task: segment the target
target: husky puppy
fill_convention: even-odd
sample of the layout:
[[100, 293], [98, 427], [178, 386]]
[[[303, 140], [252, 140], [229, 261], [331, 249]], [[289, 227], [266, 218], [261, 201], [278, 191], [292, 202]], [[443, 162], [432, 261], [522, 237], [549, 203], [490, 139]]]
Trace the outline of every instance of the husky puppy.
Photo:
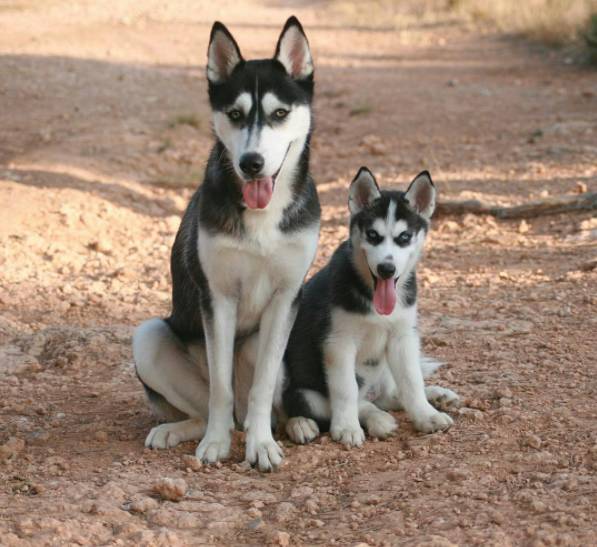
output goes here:
[[448, 429], [453, 423], [449, 416], [435, 409], [428, 400], [455, 403], [459, 398], [454, 392], [437, 386], [425, 387], [423, 378], [435, 370], [440, 364], [421, 356], [417, 322], [416, 294], [417, 290], [415, 269], [421, 254], [435, 204], [436, 191], [429, 173], [424, 171], [415, 178], [406, 192], [380, 191], [372, 172], [362, 167], [351, 184], [349, 197], [350, 221], [350, 238], [339, 246], [326, 266], [305, 285], [297, 318], [291, 333], [285, 357], [287, 380], [283, 396], [284, 408], [288, 418], [285, 430], [295, 443], [307, 443], [314, 439], [321, 429], [329, 430], [333, 439], [349, 446], [360, 446], [364, 440], [363, 425], [371, 436], [385, 438], [395, 430], [397, 425], [392, 415], [385, 411], [404, 408], [418, 431], [431, 432]]
[[319, 235], [320, 207], [314, 183], [309, 173], [309, 145], [312, 122], [313, 64], [308, 42], [299, 21], [292, 16], [283, 27], [273, 59], [245, 61], [236, 42], [226, 27], [217, 21], [212, 27], [208, 51], [207, 78], [216, 141], [207, 164], [203, 183], [193, 196], [184, 215], [171, 253], [172, 311], [167, 319], [152, 319], [139, 326], [133, 336], [133, 350], [137, 373], [149, 396], [150, 404], [160, 420], [171, 420], [151, 429], [145, 443], [150, 448], [169, 448], [183, 441], [201, 439], [195, 455], [204, 462], [215, 462], [228, 456], [234, 424], [244, 424], [246, 435], [246, 460], [266, 471], [279, 465], [284, 455], [272, 435], [272, 402], [281, 395], [283, 354], [296, 313], [301, 285], [315, 255]]

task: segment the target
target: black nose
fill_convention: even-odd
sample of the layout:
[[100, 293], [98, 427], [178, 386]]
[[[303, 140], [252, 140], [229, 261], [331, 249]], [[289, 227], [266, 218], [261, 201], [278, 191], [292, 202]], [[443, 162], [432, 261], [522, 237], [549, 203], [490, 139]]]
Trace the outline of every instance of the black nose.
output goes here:
[[242, 171], [247, 175], [254, 176], [260, 173], [264, 165], [264, 158], [260, 154], [251, 152], [252, 153], [247, 153], [242, 156], [239, 164]]
[[379, 276], [383, 279], [387, 279], [391, 278], [394, 274], [396, 270], [394, 264], [386, 262], [387, 263], [382, 263], [378, 265], [377, 270]]

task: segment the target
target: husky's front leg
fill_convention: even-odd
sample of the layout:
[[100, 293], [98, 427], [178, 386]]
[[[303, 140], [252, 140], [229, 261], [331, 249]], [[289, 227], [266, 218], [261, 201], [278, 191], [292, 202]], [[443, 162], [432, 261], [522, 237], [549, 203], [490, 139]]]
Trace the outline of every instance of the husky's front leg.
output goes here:
[[295, 293], [287, 291], [275, 296], [264, 313], [260, 322], [258, 350], [252, 385], [249, 395], [247, 414], [244, 425], [246, 432], [246, 460], [253, 465], [257, 464], [261, 471], [270, 471], [281, 463], [283, 456], [282, 450], [273, 438], [271, 427], [272, 406], [277, 377], [279, 372], [290, 332], [296, 316]]
[[237, 301], [213, 292], [212, 299], [212, 314], [204, 314], [204, 325], [207, 357], [209, 372], [209, 412], [207, 429], [203, 438], [196, 450], [196, 457], [207, 463], [212, 463], [228, 457], [231, 443], [231, 431], [234, 427], [233, 414], [233, 407], [234, 403], [232, 381], [233, 358], [237, 305]]
[[331, 416], [330, 433], [333, 439], [349, 447], [356, 446], [361, 446], [365, 439], [364, 432], [359, 421], [359, 406], [358, 402], [359, 390], [355, 373], [356, 347], [348, 340], [342, 339], [341, 343], [329, 348], [326, 354], [326, 374], [330, 400]]
[[452, 419], [447, 414], [439, 412], [429, 403], [426, 396], [423, 375], [420, 364], [420, 341], [415, 326], [410, 326], [403, 332], [399, 332], [394, 335], [390, 343], [388, 359], [390, 368], [398, 387], [400, 401], [417, 430], [428, 433], [448, 429], [453, 423]]

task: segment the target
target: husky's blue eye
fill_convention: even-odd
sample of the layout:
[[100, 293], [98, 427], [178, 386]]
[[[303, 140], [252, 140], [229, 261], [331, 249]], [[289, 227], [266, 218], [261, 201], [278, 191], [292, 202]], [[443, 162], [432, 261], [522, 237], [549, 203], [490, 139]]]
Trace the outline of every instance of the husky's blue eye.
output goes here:
[[380, 235], [376, 230], [372, 229], [368, 229], [365, 234], [367, 238], [367, 239], [371, 244], [376, 245], [382, 242], [384, 237]]
[[242, 113], [241, 111], [237, 109], [233, 109], [227, 113], [228, 116], [231, 121], [239, 121], [242, 117]]
[[409, 244], [412, 238], [412, 233], [405, 231], [401, 233], [395, 238], [395, 242], [397, 245], [404, 246]]
[[280, 120], [284, 119], [289, 113], [289, 111], [281, 108], [274, 111], [273, 116], [275, 119]]

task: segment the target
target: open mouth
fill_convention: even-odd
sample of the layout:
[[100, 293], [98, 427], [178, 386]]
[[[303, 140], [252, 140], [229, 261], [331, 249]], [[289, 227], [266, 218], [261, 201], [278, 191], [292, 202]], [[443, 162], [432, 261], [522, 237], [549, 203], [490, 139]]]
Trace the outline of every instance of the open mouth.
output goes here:
[[373, 304], [378, 314], [383, 315], [390, 315], [394, 310], [397, 301], [396, 286], [399, 277], [384, 279], [377, 276], [370, 270], [373, 278], [374, 285], [373, 300]]
[[284, 164], [292, 141], [288, 146], [280, 166], [273, 176], [260, 178], [243, 182], [241, 189], [244, 201], [247, 207], [251, 209], [265, 209], [271, 200], [275, 186], [276, 180]]

